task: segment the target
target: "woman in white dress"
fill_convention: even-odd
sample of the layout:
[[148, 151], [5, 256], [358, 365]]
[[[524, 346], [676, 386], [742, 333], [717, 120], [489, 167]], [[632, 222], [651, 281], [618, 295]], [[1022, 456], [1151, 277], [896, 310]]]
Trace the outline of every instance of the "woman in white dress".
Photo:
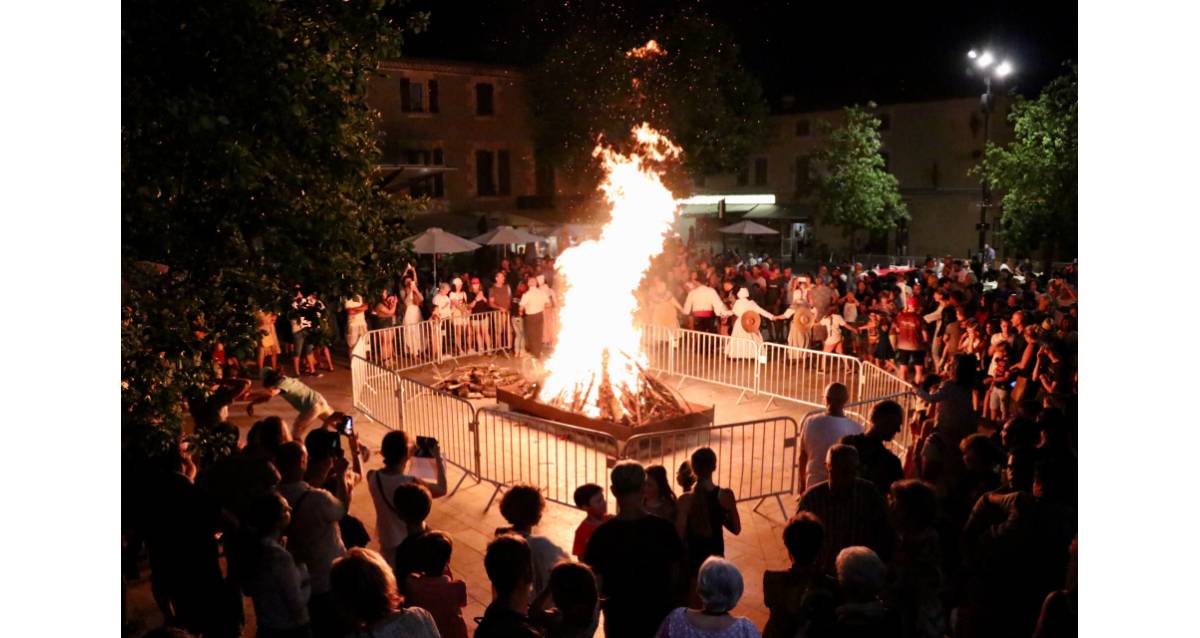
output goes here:
[[545, 275], [538, 275], [537, 280], [540, 288], [544, 290], [549, 301], [543, 313], [544, 320], [542, 340], [545, 345], [552, 344], [554, 339], [557, 335], [558, 329], [558, 301], [556, 291], [550, 286], [546, 284]]
[[[810, 303], [802, 294], [795, 294], [792, 299], [792, 304], [779, 318], [792, 320], [787, 342], [788, 345], [797, 348], [806, 349], [810, 347], [811, 329], [815, 319], [815, 314]], [[791, 351], [788, 358], [799, 358], [800, 353]]]
[[468, 316], [470, 312], [467, 302], [467, 295], [463, 280], [457, 276], [451, 281], [452, 287], [449, 297], [451, 304], [451, 321], [453, 332], [453, 353], [462, 354], [466, 352], [466, 344], [468, 333]]
[[403, 337], [407, 354], [411, 357], [418, 357], [424, 349], [423, 339], [419, 325], [422, 319], [420, 307], [424, 299], [418, 288], [415, 269], [410, 276], [406, 276], [403, 280], [404, 284], [403, 299], [405, 307], [402, 322], [404, 326]]
[[732, 312], [735, 317], [731, 338], [726, 347], [726, 356], [730, 358], [756, 358], [759, 347], [764, 341], [759, 331], [747, 332], [742, 323], [742, 316], [748, 312], [754, 312], [768, 320], [774, 319], [774, 315], [763, 309], [755, 302], [749, 298], [749, 291], [743, 287], [737, 292], [737, 299], [732, 308]]

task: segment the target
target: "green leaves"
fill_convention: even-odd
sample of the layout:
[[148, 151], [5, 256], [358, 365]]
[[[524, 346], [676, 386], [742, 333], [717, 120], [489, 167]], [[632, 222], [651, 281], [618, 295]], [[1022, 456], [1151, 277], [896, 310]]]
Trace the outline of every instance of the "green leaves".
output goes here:
[[[817, 188], [817, 203], [823, 223], [841, 226], [851, 235], [858, 230], [882, 232], [893, 228], [899, 220], [909, 218], [907, 207], [901, 198], [897, 179], [887, 171], [881, 154], [880, 121], [866, 109], [858, 106], [845, 108], [845, 125], [835, 128], [824, 122], [820, 124], [824, 142], [816, 154], [817, 172], [814, 178]], [[875, 104], [868, 104], [867, 109], [873, 109]]]
[[[332, 307], [342, 295], [389, 285], [408, 255], [399, 242], [413, 202], [389, 197], [375, 188], [374, 166], [379, 155], [370, 115], [364, 104], [365, 77], [381, 60], [399, 56], [403, 32], [371, 12], [388, 3], [312, 0], [217, 3], [132, 1], [123, 15], [122, 156], [123, 331], [122, 407], [126, 425], [177, 430], [182, 421], [183, 398], [212, 378], [211, 352], [219, 341], [231, 355], [253, 358], [256, 339], [254, 310], [279, 310], [292, 283], [315, 287]], [[148, 273], [135, 264], [145, 261], [165, 265], [165, 273]]]
[[1014, 140], [1006, 146], [988, 145], [982, 161], [971, 173], [985, 179], [991, 188], [1003, 193], [1001, 223], [1008, 247], [1018, 253], [1028, 254], [1040, 249], [1066, 257], [1077, 256], [1078, 240], [1078, 122], [1077, 69], [1073, 65], [1068, 73], [1052, 81], [1035, 100], [1016, 98], [1008, 118], [1014, 129]]

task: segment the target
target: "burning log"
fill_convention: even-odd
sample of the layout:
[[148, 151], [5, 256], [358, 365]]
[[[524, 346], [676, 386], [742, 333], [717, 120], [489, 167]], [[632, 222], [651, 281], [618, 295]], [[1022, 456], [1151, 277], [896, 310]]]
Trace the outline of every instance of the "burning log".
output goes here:
[[458, 369], [434, 384], [435, 389], [445, 391], [460, 397], [470, 399], [496, 398], [497, 386], [520, 390], [521, 394], [532, 394], [532, 385], [518, 372], [490, 365], [488, 366], [473, 366]]

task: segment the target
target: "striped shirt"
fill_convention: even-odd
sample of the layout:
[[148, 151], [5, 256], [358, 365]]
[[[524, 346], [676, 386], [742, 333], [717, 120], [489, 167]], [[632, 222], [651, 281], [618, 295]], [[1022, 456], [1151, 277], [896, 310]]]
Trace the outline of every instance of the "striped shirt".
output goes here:
[[892, 533], [887, 520], [887, 506], [883, 497], [871, 482], [857, 477], [853, 485], [845, 494], [834, 495], [827, 480], [808, 489], [799, 500], [799, 512], [807, 511], [818, 517], [826, 527], [820, 555], [820, 565], [827, 573], [833, 573], [837, 555], [842, 549], [852, 546], [866, 546], [873, 550], [884, 560], [888, 559], [893, 544]]

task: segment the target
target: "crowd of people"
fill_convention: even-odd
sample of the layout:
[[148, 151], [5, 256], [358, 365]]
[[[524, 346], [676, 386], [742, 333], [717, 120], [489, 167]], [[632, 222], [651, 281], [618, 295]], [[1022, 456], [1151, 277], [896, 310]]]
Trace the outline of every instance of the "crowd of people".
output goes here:
[[[487, 545], [484, 563], [492, 602], [480, 618], [466, 618], [467, 583], [449, 568], [456, 539], [427, 525], [435, 500], [447, 493], [445, 467], [436, 449], [434, 479], [410, 473], [415, 443], [404, 431], [389, 432], [381, 444], [382, 469], [362, 472], [370, 453], [323, 397], [298, 379], [324, 359], [307, 334], [325, 317], [319, 299], [296, 290], [299, 323], [293, 331], [293, 378], [263, 365], [264, 391], [256, 395], [235, 378], [216, 382], [220, 403], [249, 398], [248, 408], [281, 394], [300, 415], [290, 428], [277, 416], [259, 420], [233, 455], [200, 463], [182, 446], [141, 474], [127, 536], [148, 548], [153, 596], [169, 625], [199, 636], [240, 636], [243, 595], [251, 599], [260, 636], [468, 636], [561, 636], [592, 636], [602, 622], [607, 636], [813, 636], [977, 637], [1073, 635], [1076, 621], [1076, 304], [1074, 267], [1052, 276], [948, 259], [894, 272], [834, 267], [803, 274], [754, 258], [695, 256], [678, 246], [657, 260], [642, 292], [643, 321], [784, 343], [864, 357], [910, 381], [920, 401], [912, 411], [891, 400], [877, 403], [865, 425], [844, 416], [849, 390], [836, 382], [826, 389], [826, 412], [803, 423], [799, 440], [799, 494], [795, 514], [780, 531], [790, 568], [764, 573], [760, 596], [770, 618], [762, 628], [734, 613], [746, 589], [736, 560], [725, 560], [725, 535], [742, 532], [736, 494], [714, 483], [718, 455], [701, 447], [678, 469], [622, 461], [612, 468], [610, 485], [583, 484], [574, 493], [582, 518], [569, 549], [537, 532], [547, 502], [534, 485], [508, 485], [498, 507], [507, 523]], [[505, 263], [485, 294], [479, 280], [462, 273], [432, 296], [431, 310], [453, 323], [457, 306], [509, 312], [531, 327], [554, 306], [551, 263]], [[404, 309], [385, 293], [373, 307], [357, 299], [346, 301], [348, 345], [365, 333], [355, 316], [372, 328], [425, 316], [415, 271], [405, 272]], [[377, 524], [370, 531], [350, 511], [350, 494], [364, 482], [369, 490]], [[230, 429], [223, 412], [205, 404], [193, 408], [211, 429]], [[917, 437], [902, 459], [888, 444], [905, 427]], [[541, 325], [525, 333], [529, 354], [542, 354]], [[748, 311], [762, 318], [760, 326], [742, 325]]]

